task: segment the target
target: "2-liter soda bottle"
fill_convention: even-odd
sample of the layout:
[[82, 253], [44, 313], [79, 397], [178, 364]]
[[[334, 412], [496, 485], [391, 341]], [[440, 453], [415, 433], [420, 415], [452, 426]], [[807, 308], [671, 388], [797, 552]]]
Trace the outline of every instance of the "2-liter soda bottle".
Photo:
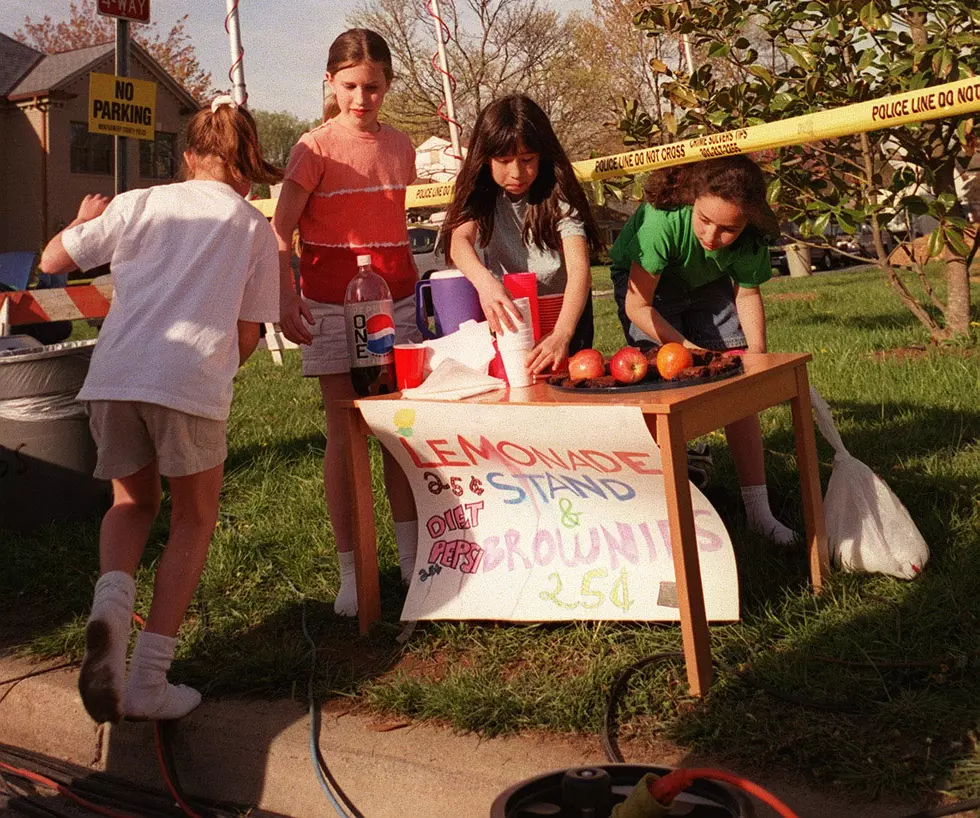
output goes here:
[[351, 380], [355, 392], [362, 397], [397, 392], [394, 364], [395, 325], [393, 311], [393, 303], [388, 285], [372, 268], [370, 255], [357, 255], [358, 272], [347, 287], [344, 303]]

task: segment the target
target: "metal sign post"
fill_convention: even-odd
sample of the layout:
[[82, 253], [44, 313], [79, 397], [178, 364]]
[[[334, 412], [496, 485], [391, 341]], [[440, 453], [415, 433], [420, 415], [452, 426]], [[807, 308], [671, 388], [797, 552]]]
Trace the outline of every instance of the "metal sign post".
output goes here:
[[[129, 76], [129, 21], [125, 19], [116, 19], [115, 65], [115, 75], [119, 77]], [[115, 136], [115, 194], [128, 191], [128, 137]]]
[[[98, 0], [97, 7], [98, 14], [116, 18], [115, 63], [115, 76], [120, 77], [129, 76], [129, 43], [130, 37], [129, 20], [140, 23], [150, 23], [150, 0]], [[128, 190], [128, 137], [115, 136], [115, 194]]]

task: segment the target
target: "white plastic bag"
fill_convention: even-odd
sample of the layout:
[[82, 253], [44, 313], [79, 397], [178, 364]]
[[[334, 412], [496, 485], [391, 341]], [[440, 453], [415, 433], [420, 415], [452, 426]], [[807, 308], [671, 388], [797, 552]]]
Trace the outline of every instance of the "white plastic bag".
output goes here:
[[828, 545], [834, 563], [845, 570], [883, 573], [906, 579], [914, 579], [925, 566], [929, 558], [929, 549], [905, 507], [886, 484], [865, 465], [848, 452], [834, 424], [830, 409], [825, 400], [811, 387], [810, 394], [816, 422], [823, 436], [835, 451], [833, 469], [824, 500]]

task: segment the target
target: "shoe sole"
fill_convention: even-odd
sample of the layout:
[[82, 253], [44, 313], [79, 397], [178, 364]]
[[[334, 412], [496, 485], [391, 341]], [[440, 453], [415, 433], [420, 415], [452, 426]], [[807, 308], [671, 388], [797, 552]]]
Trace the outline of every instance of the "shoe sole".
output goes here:
[[93, 720], [100, 723], [105, 722], [117, 723], [122, 719], [119, 691], [114, 687], [110, 669], [106, 664], [111, 641], [108, 627], [105, 622], [95, 620], [87, 624], [85, 635], [85, 645], [86, 649], [79, 676], [79, 691], [86, 710]]

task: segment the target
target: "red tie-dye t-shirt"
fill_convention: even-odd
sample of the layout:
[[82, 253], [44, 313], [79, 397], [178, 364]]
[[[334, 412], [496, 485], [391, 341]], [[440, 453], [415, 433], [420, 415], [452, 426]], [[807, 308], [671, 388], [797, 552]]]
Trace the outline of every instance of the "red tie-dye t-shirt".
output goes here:
[[394, 128], [381, 124], [379, 132], [365, 133], [345, 127], [336, 120], [329, 121], [302, 136], [291, 152], [284, 176], [311, 193], [298, 224], [303, 247], [300, 267], [302, 292], [305, 297], [320, 302], [342, 304], [347, 285], [356, 273], [356, 255], [370, 253], [374, 270], [386, 280], [395, 300], [412, 295], [417, 277], [408, 239], [405, 210], [406, 187], [415, 180], [415, 151], [408, 137]]

